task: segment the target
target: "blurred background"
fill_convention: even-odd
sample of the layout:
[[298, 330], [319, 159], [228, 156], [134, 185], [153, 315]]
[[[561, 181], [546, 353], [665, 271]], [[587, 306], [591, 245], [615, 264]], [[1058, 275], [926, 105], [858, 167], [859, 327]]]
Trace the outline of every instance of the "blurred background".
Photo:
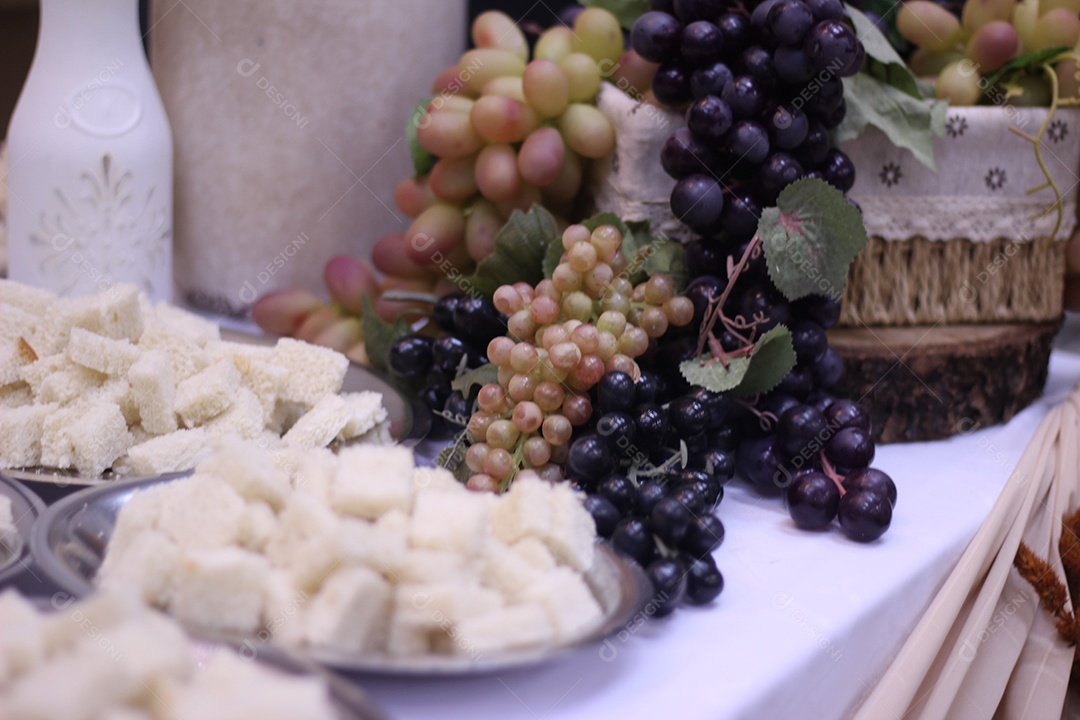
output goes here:
[[[0, 0], [0, 138], [6, 136], [8, 122], [32, 59], [38, 27], [38, 0]], [[570, 0], [471, 0], [469, 4], [471, 17], [489, 9], [499, 9], [524, 23], [535, 23], [544, 27], [552, 24], [561, 10], [574, 3]], [[145, 29], [146, 6], [147, 0], [141, 1]], [[360, 0], [360, 2], [376, 2], [380, 0]], [[441, 0], [429, 0], [434, 4]]]

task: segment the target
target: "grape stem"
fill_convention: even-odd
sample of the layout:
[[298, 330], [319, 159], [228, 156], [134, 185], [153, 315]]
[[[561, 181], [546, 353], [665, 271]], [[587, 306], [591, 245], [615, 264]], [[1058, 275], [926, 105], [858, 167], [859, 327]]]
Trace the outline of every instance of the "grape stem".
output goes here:
[[500, 482], [498, 491], [500, 494], [506, 492], [509, 488], [511, 483], [523, 466], [524, 462], [523, 455], [523, 447], [526, 441], [533, 434], [524, 432], [519, 434], [512, 457], [512, 464], [511, 469], [507, 474]]
[[824, 474], [834, 482], [838, 488], [841, 498], [846, 494], [846, 490], [843, 485], [843, 481], [844, 477], [838, 474], [825, 455], [823, 449], [820, 453], [820, 459]]
[[[728, 257], [728, 283], [716, 301], [710, 300], [702, 325], [701, 334], [698, 338], [698, 349], [694, 356], [701, 356], [705, 351], [706, 343], [713, 357], [707, 364], [720, 363], [728, 367], [729, 358], [749, 356], [754, 350], [754, 338], [757, 326], [767, 321], [764, 314], [758, 313], [749, 322], [739, 314], [732, 319], [724, 313], [724, 307], [735, 285], [750, 262], [761, 254], [761, 236], [755, 234], [752, 240], [747, 244], [742, 256], [732, 267]], [[718, 320], [740, 343], [740, 349], [727, 352], [712, 333]], [[744, 335], [745, 330], [751, 331]]]
[[758, 418], [761, 429], [767, 432], [773, 428], [778, 417], [772, 412], [759, 410], [756, 405], [760, 395], [754, 395], [752, 401], [746, 401], [738, 398], [734, 398], [734, 402], [743, 407]]

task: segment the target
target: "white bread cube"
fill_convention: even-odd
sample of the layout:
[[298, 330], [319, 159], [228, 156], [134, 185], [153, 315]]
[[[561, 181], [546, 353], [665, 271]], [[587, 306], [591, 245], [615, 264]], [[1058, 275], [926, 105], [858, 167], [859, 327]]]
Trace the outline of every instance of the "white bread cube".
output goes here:
[[145, 330], [138, 343], [138, 347], [144, 351], [158, 350], [166, 354], [173, 368], [175, 382], [179, 383], [209, 366], [210, 362], [201, 346], [185, 335], [165, 325], [158, 323], [151, 323]]
[[553, 488], [553, 498], [552, 509], [553, 523], [552, 532], [543, 539], [555, 557], [562, 563], [582, 572], [587, 571], [592, 565], [595, 551], [596, 533], [595, 523], [588, 511], [583, 506], [581, 496], [564, 483], [558, 483]]
[[153, 309], [154, 321], [169, 327], [202, 347], [214, 342], [220, 342], [220, 327], [215, 323], [183, 309], [160, 301]]
[[408, 520], [398, 511], [391, 511], [374, 523], [348, 517], [341, 521], [339, 558], [343, 566], [360, 565], [368, 567], [392, 579], [396, 579], [398, 571], [403, 567], [408, 552], [407, 539]]
[[297, 455], [294, 463], [296, 470], [292, 475], [291, 483], [295, 491], [310, 495], [318, 500], [323, 504], [329, 506], [330, 500], [330, 493], [339, 464], [338, 457], [330, 451], [325, 449], [318, 449], [312, 451], [299, 453], [295, 450], [290, 451], [288, 455]]
[[182, 381], [177, 387], [175, 401], [177, 411], [184, 423], [188, 427], [203, 423], [227, 410], [233, 402], [240, 384], [240, 375], [231, 358], [226, 358]]
[[59, 468], [75, 468], [81, 473], [92, 476], [100, 475], [128, 450], [132, 439], [125, 419], [118, 405], [107, 401], [91, 399], [53, 412], [44, 420], [41, 444], [41, 462], [43, 466]]
[[0, 387], [22, 382], [21, 369], [39, 359], [37, 354], [24, 337], [18, 337], [12, 342], [5, 344], [0, 342]]
[[41, 316], [23, 310], [16, 306], [0, 302], [0, 346], [14, 343], [20, 338], [30, 338], [41, 323]]
[[411, 545], [416, 548], [443, 549], [469, 556], [479, 555], [484, 549], [489, 536], [488, 531], [490, 512], [487, 496], [475, 493], [464, 493], [423, 490], [415, 495], [409, 539]]
[[328, 446], [347, 425], [350, 419], [350, 412], [345, 400], [340, 396], [331, 394], [324, 397], [316, 403], [314, 407], [299, 418], [282, 438], [286, 446], [302, 448], [320, 448]]
[[176, 384], [173, 366], [166, 352], [159, 350], [143, 351], [139, 358], [130, 368], [127, 375], [134, 397], [135, 402], [143, 428], [153, 434], [163, 435], [175, 431], [178, 427], [176, 418], [175, 405]]
[[87, 636], [85, 625], [91, 624], [103, 633], [125, 622], [134, 614], [142, 610], [143, 606], [136, 594], [127, 592], [110, 592], [108, 593], [96, 593], [64, 608], [63, 612], [53, 613], [45, 617], [44, 634], [46, 654], [51, 655], [75, 651]]
[[302, 403], [310, 407], [315, 405], [324, 395], [339, 393], [349, 364], [348, 359], [342, 354], [333, 350], [290, 338], [280, 338], [274, 348], [273, 362], [289, 371], [281, 395], [285, 400]]
[[373, 428], [349, 441], [350, 445], [361, 445], [365, 444], [374, 445], [390, 445], [395, 443], [391, 431], [391, 426], [389, 421], [384, 421], [376, 424]]
[[236, 544], [239, 534], [239, 528], [246, 504], [233, 488], [219, 478], [196, 472], [194, 475], [169, 482], [164, 488], [161, 511], [157, 523], [157, 527], [186, 550], [208, 550]]
[[462, 620], [456, 627], [457, 640], [450, 648], [458, 654], [476, 657], [485, 653], [502, 651], [510, 649], [549, 645], [555, 641], [555, 631], [547, 612], [539, 605], [533, 602], [496, 609], [480, 615]]
[[310, 406], [302, 403], [298, 403], [284, 400], [279, 397], [276, 401], [269, 420], [266, 424], [267, 428], [279, 433], [287, 432], [304, 413], [306, 413]]
[[208, 421], [205, 425], [207, 431], [216, 436], [234, 435], [247, 439], [254, 439], [260, 436], [264, 430], [264, 420], [262, 406], [257, 396], [248, 388], [241, 386], [237, 391], [232, 404], [227, 410]]
[[68, 403], [90, 393], [104, 383], [107, 376], [92, 370], [73, 364], [63, 355], [52, 355], [23, 366], [20, 370], [21, 377], [31, 388], [37, 401], [43, 403], [55, 402]]
[[[285, 368], [274, 364], [268, 359], [264, 360], [241, 355], [233, 354], [234, 363], [240, 372], [243, 385], [252, 391], [259, 399], [263, 409], [263, 424], [268, 427], [273, 424], [277, 402], [285, 385], [288, 372]], [[281, 427], [274, 428], [280, 433]], [[268, 348], [257, 348], [262, 351]]]
[[492, 540], [487, 547], [482, 579], [484, 584], [499, 591], [511, 601], [519, 600], [526, 588], [538, 580], [544, 571], [500, 541]]
[[340, 463], [331, 493], [331, 504], [336, 511], [374, 520], [386, 511], [396, 508], [408, 512], [412, 503], [414, 462], [411, 450], [396, 446], [374, 446], [362, 445], [345, 448], [339, 455]]
[[100, 588], [120, 591], [138, 593], [143, 602], [163, 607], [167, 605], [172, 595], [172, 586], [180, 570], [182, 555], [180, 547], [163, 533], [152, 529], [144, 529], [127, 542], [110, 541], [104, 559], [94, 581]]
[[[52, 659], [35, 667], [25, 674], [3, 699], [4, 720], [97, 720], [108, 707], [126, 701], [135, 689], [122, 681], [115, 663], [109, 661], [110, 651], [115, 652], [110, 643], [92, 655], [72, 654]], [[68, 624], [76, 625], [68, 619]]]
[[169, 495], [167, 491], [168, 483], [152, 485], [135, 490], [119, 512], [109, 540], [108, 551], [125, 547], [129, 544], [136, 543], [142, 533], [156, 529], [165, 502]]
[[56, 411], [59, 405], [51, 404], [43, 405], [26, 405], [19, 407], [8, 407], [0, 408], [0, 467], [8, 468], [19, 467], [33, 467], [41, 464], [41, 444], [45, 420]]
[[260, 501], [254, 501], [247, 504], [238, 529], [238, 543], [243, 547], [256, 552], [262, 552], [271, 539], [279, 529], [279, 523], [276, 513], [267, 503]]
[[124, 376], [140, 356], [140, 350], [126, 339], [118, 340], [105, 337], [81, 328], [72, 328], [66, 354], [71, 361], [79, 365], [113, 377]]
[[[395, 611], [391, 617], [386, 640], [386, 651], [389, 656], [396, 657], [408, 657], [426, 655], [432, 653], [432, 642], [430, 629], [426, 623], [420, 621], [413, 615], [396, 611], [401, 601], [395, 598]], [[408, 597], [403, 602], [408, 603]]]
[[279, 514], [280, 530], [266, 547], [266, 555], [275, 566], [284, 567], [288, 565], [296, 553], [296, 548], [309, 538], [338, 535], [341, 521], [326, 505], [309, 495], [298, 493], [294, 493], [287, 497], [284, 509]]
[[57, 296], [50, 291], [34, 286], [28, 285], [11, 280], [0, 278], [0, 303], [14, 306], [22, 310], [39, 316], [47, 313], [57, 301]]
[[552, 489], [551, 484], [539, 479], [522, 479], [512, 483], [509, 491], [498, 497], [498, 501], [492, 510], [491, 523], [493, 535], [510, 544], [527, 536], [546, 538], [552, 533], [553, 525]]
[[12, 588], [0, 593], [0, 628], [4, 628], [0, 635], [0, 687], [4, 686], [14, 678], [26, 672], [43, 660], [45, 653], [43, 629], [44, 621], [32, 604]]
[[245, 441], [234, 435], [221, 438], [215, 443], [213, 451], [196, 468], [200, 475], [212, 476], [215, 481], [230, 486], [241, 497], [249, 501], [262, 500], [276, 510], [282, 507], [290, 491], [289, 478], [273, 461], [270, 455], [253, 442]]
[[398, 574], [399, 582], [406, 583], [450, 582], [469, 576], [480, 576], [479, 566], [469, 561], [459, 553], [441, 550], [418, 548], [409, 548]]
[[272, 568], [267, 582], [262, 625], [256, 636], [256, 640], [263, 642], [272, 641], [281, 645], [297, 647], [303, 644], [310, 596], [306, 591], [297, 588], [288, 572], [277, 568]]
[[25, 406], [34, 404], [34, 395], [28, 384], [21, 381], [16, 383], [0, 387], [0, 406], [12, 408]]
[[347, 652], [361, 652], [374, 650], [385, 644], [381, 638], [385, 632], [391, 606], [392, 588], [380, 574], [364, 567], [352, 567], [337, 571], [327, 580], [312, 601], [307, 617], [306, 638], [311, 645], [330, 647]]
[[387, 421], [388, 413], [383, 404], [381, 394], [373, 391], [365, 391], [356, 393], [346, 393], [341, 396], [346, 404], [349, 414], [349, 419], [340, 432], [338, 438], [342, 440], [346, 440], [358, 437], [370, 431], [380, 423]]
[[533, 537], [527, 537], [512, 544], [511, 549], [534, 567], [544, 571], [551, 570], [557, 567], [558, 563], [546, 544], [540, 539]]
[[90, 393], [88, 397], [94, 400], [104, 400], [115, 404], [119, 407], [129, 426], [138, 425], [140, 421], [138, 407], [130, 384], [125, 378], [112, 377], [107, 379], [102, 385]]
[[414, 469], [413, 480], [417, 492], [430, 491], [457, 493], [464, 493], [469, 492], [463, 483], [459, 482], [449, 471], [441, 467], [429, 467], [421, 466]]
[[165, 473], [189, 470], [197, 466], [211, 451], [211, 441], [206, 431], [202, 427], [179, 430], [163, 435], [155, 437], [128, 448], [123, 465], [126, 474], [131, 474], [151, 476]]
[[270, 567], [265, 557], [236, 547], [186, 552], [182, 560], [169, 607], [170, 612], [182, 620], [199, 628], [242, 633], [255, 632], [263, 612]]
[[559, 567], [549, 571], [524, 591], [522, 599], [540, 604], [547, 612], [555, 630], [556, 638], [561, 642], [569, 642], [581, 637], [598, 623], [602, 616], [602, 611], [595, 597], [580, 575], [567, 567]]
[[76, 317], [74, 326], [82, 328], [113, 339], [125, 339], [135, 342], [139, 340], [144, 328], [139, 290], [134, 286], [127, 284], [115, 284], [104, 292], [95, 295], [82, 297], [73, 300], [71, 305]]
[[246, 368], [242, 367], [251, 361], [272, 362], [273, 346], [218, 340], [206, 344], [206, 353], [211, 362], [215, 362], [226, 357], [232, 357], [238, 368], [243, 374]]

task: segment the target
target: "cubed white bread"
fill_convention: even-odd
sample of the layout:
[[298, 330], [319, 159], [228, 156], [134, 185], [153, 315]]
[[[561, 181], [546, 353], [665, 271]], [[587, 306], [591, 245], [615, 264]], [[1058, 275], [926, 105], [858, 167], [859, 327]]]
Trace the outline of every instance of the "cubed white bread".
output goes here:
[[394, 580], [405, 562], [408, 550], [407, 537], [408, 520], [399, 511], [391, 511], [374, 523], [349, 517], [341, 521], [341, 565], [364, 565]]
[[350, 440], [350, 445], [389, 445], [394, 444], [394, 439], [391, 432], [391, 426], [389, 421], [384, 421], [376, 424], [376, 426], [364, 433]]
[[483, 614], [463, 620], [456, 627], [456, 640], [450, 647], [454, 653], [475, 657], [486, 653], [526, 647], [548, 645], [555, 642], [555, 631], [548, 614], [539, 604], [526, 603], [496, 609]]
[[296, 548], [309, 538], [338, 535], [341, 519], [324, 504], [312, 496], [301, 493], [293, 493], [287, 497], [284, 509], [279, 513], [280, 531], [271, 539], [266, 548], [266, 555], [275, 566], [287, 567], [296, 552]]
[[107, 378], [104, 374], [73, 364], [63, 355], [52, 355], [38, 360], [22, 367], [20, 371], [22, 378], [32, 389], [37, 402], [44, 403], [54, 402], [67, 403], [89, 394], [104, 383]]
[[270, 567], [265, 557], [236, 547], [226, 547], [217, 549], [186, 552], [182, 560], [169, 607], [170, 612], [182, 620], [199, 628], [244, 633], [255, 632], [263, 612]]
[[270, 458], [276, 467], [289, 478], [289, 483], [295, 485], [297, 481], [297, 475], [303, 465], [306, 456], [312, 451], [299, 448], [287, 447], [282, 444], [280, 438], [268, 430], [255, 441], [261, 447], [265, 447]]
[[105, 337], [81, 328], [72, 328], [66, 354], [71, 361], [79, 365], [113, 377], [124, 376], [139, 358], [141, 351], [127, 339], [117, 340]]
[[595, 521], [582, 504], [582, 497], [565, 483], [560, 483], [553, 486], [552, 513], [553, 522], [552, 532], [543, 539], [556, 558], [562, 563], [582, 572], [588, 570], [592, 565], [595, 551], [596, 533]]
[[323, 397], [307, 412], [299, 418], [282, 438], [285, 445], [302, 448], [323, 448], [333, 441], [349, 422], [351, 415], [345, 400], [338, 395], [332, 394]]
[[179, 546], [162, 532], [151, 529], [144, 529], [128, 536], [130, 540], [118, 542], [116, 538], [110, 540], [105, 557], [94, 581], [102, 589], [136, 592], [144, 602], [163, 607], [167, 606], [172, 596], [173, 585], [180, 573], [183, 555]]
[[114, 403], [119, 407], [129, 427], [140, 424], [140, 417], [134, 394], [130, 384], [124, 377], [110, 377], [99, 387], [90, 393], [88, 397], [95, 400], [103, 400]]
[[[195, 664], [187, 637], [178, 623], [159, 613], [148, 609], [140, 612], [134, 617], [109, 630], [106, 641], [116, 650], [107, 654], [117, 663], [124, 682], [147, 688], [160, 676], [182, 677], [192, 674]], [[83, 644], [92, 646], [97, 638], [87, 637]]]
[[44, 621], [32, 604], [12, 588], [0, 594], [0, 628], [4, 628], [0, 635], [0, 688], [14, 678], [26, 672], [43, 659], [45, 655], [45, 647], [43, 631]]
[[334, 394], [340, 391], [349, 363], [348, 359], [342, 354], [331, 349], [310, 344], [303, 341], [287, 338], [280, 338], [274, 349], [273, 362], [289, 371], [280, 397], [312, 407], [326, 394]]
[[8, 386], [22, 381], [21, 369], [39, 359], [37, 354], [24, 337], [18, 337], [14, 341], [6, 343], [0, 343], [0, 387]]
[[511, 543], [528, 536], [543, 538], [551, 534], [553, 528], [552, 485], [544, 480], [525, 478], [512, 483], [509, 491], [498, 497], [498, 501], [492, 510], [491, 525], [493, 534], [504, 542]]
[[236, 720], [254, 718], [261, 720], [334, 720], [340, 716], [331, 704], [325, 682], [310, 676], [291, 676], [271, 670], [258, 663], [248, 662], [228, 650], [216, 650], [195, 675], [192, 683], [179, 692], [163, 718], [191, 720]]
[[447, 492], [431, 490], [422, 490], [415, 495], [409, 538], [412, 546], [418, 548], [443, 549], [473, 557], [483, 552], [487, 541], [490, 512], [488, 494]]
[[142, 426], [149, 432], [162, 435], [175, 431], [178, 427], [175, 409], [176, 382], [174, 369], [167, 353], [161, 350], [149, 350], [143, 352], [129, 370], [127, 376], [132, 390]]
[[116, 663], [110, 662], [108, 647], [95, 650], [92, 655], [68, 654], [38, 665], [25, 674], [3, 699], [4, 720], [97, 720], [107, 708], [126, 701], [138, 690], [123, 681]]
[[69, 299], [56, 302], [48, 313], [41, 317], [41, 321], [32, 334], [27, 340], [39, 356], [46, 357], [55, 354], [62, 353], [68, 342], [71, 329], [76, 326], [79, 318], [75, 310], [71, 307]]
[[409, 548], [406, 553], [404, 561], [398, 574], [401, 583], [449, 582], [469, 576], [479, 577], [482, 569], [478, 562], [470, 560], [455, 552], [422, 548]]
[[270, 419], [267, 423], [267, 427], [279, 433], [287, 432], [304, 413], [306, 413], [310, 406], [302, 403], [298, 403], [284, 400], [279, 397], [276, 401]]
[[179, 430], [152, 438], [129, 448], [123, 465], [126, 474], [151, 475], [189, 470], [197, 466], [211, 451], [211, 439], [203, 427]]
[[138, 542], [138, 537], [144, 532], [156, 529], [165, 500], [169, 496], [167, 484], [156, 484], [134, 490], [117, 515], [116, 521], [109, 539], [108, 549], [111, 550], [125, 547], [129, 544]]
[[181, 333], [162, 324], [152, 323], [145, 330], [138, 343], [139, 348], [145, 351], [156, 350], [165, 353], [173, 368], [175, 382], [179, 383], [207, 367], [210, 362], [201, 346]]
[[237, 391], [232, 404], [227, 410], [208, 421], [204, 426], [211, 435], [219, 437], [233, 435], [248, 439], [258, 438], [264, 430], [264, 419], [262, 406], [258, 397], [250, 390], [242, 386]]
[[41, 323], [41, 316], [25, 311], [18, 307], [0, 302], [0, 345], [14, 344], [19, 338], [30, 338]]
[[233, 402], [240, 384], [239, 372], [231, 358], [225, 358], [179, 383], [175, 396], [176, 409], [184, 424], [189, 427], [201, 424], [227, 410]]
[[405, 657], [426, 655], [432, 652], [432, 633], [425, 617], [416, 615], [411, 604], [412, 597], [407, 590], [403, 593], [399, 585], [395, 590], [394, 611], [391, 616], [386, 639], [386, 653], [394, 657]]
[[93, 476], [100, 475], [129, 449], [132, 439], [126, 421], [119, 407], [113, 402], [90, 399], [71, 406], [59, 409], [47, 416], [44, 422], [41, 444], [41, 464], [47, 467], [64, 468], [73, 467], [83, 474]]
[[522, 595], [523, 600], [537, 603], [547, 611], [554, 627], [556, 638], [563, 643], [578, 639], [595, 626], [602, 616], [601, 608], [592, 592], [579, 574], [567, 567], [558, 567], [549, 571], [530, 586]]
[[464, 493], [468, 492], [464, 484], [458, 481], [451, 472], [441, 467], [416, 467], [413, 474], [414, 484], [418, 493], [426, 490], [456, 493]]
[[291, 480], [294, 491], [310, 495], [318, 500], [323, 504], [329, 506], [330, 500], [330, 492], [339, 464], [339, 458], [330, 450], [320, 449], [299, 453], [294, 449], [287, 454], [296, 454], [295, 469]]
[[160, 301], [154, 308], [154, 314], [156, 322], [166, 325], [193, 341], [200, 346], [205, 346], [213, 342], [220, 342], [220, 328], [216, 323], [177, 307]]
[[30, 386], [22, 381], [1, 387], [0, 388], [0, 406], [12, 408], [34, 404], [34, 396]]
[[194, 475], [169, 482], [165, 487], [162, 507], [156, 526], [186, 550], [206, 550], [224, 547], [236, 543], [238, 539], [240, 522], [245, 509], [245, 501], [232, 487], [219, 478], [196, 472]]
[[257, 640], [265, 642], [270, 640], [281, 645], [296, 647], [304, 643], [304, 630], [311, 596], [305, 591], [296, 587], [287, 571], [273, 567], [267, 581], [262, 624], [256, 636]]
[[517, 601], [526, 589], [542, 575], [544, 571], [502, 542], [494, 539], [488, 544], [482, 578], [484, 584], [500, 591], [511, 601]]
[[280, 526], [275, 511], [266, 503], [262, 501], [254, 501], [247, 504], [241, 520], [238, 536], [238, 542], [242, 547], [261, 553]]
[[4, 560], [11, 555], [20, 552], [22, 545], [22, 541], [18, 533], [12, 509], [12, 500], [5, 495], [0, 495], [0, 561]]
[[0, 279], [0, 303], [17, 307], [22, 310], [37, 315], [45, 315], [57, 301], [57, 296], [48, 290], [6, 279]]
[[243, 374], [245, 370], [244, 365], [251, 361], [270, 362], [273, 355], [273, 347], [268, 345], [262, 345], [219, 340], [207, 343], [206, 352], [212, 363], [227, 357], [232, 357], [238, 368]]
[[511, 549], [534, 567], [544, 571], [551, 570], [559, 566], [557, 561], [543, 541], [535, 537], [527, 537], [512, 544]]
[[391, 586], [379, 573], [364, 567], [352, 567], [339, 570], [329, 577], [312, 600], [307, 617], [306, 638], [312, 645], [329, 647], [348, 652], [361, 652], [374, 650], [382, 646], [391, 606], [392, 592]]
[[250, 501], [259, 500], [266, 502], [276, 510], [281, 508], [290, 490], [289, 478], [274, 462], [270, 455], [255, 443], [233, 435], [220, 438], [215, 442], [213, 451], [197, 467], [197, 473], [213, 477], [215, 481], [232, 487], [240, 497]]
[[388, 419], [388, 413], [383, 404], [381, 394], [373, 391], [365, 391], [356, 393], [346, 393], [341, 396], [348, 407], [349, 417], [348, 421], [339, 434], [339, 439], [345, 440], [358, 437], [368, 432]]
[[139, 291], [135, 286], [127, 284], [112, 285], [106, 292], [74, 299], [71, 305], [76, 315], [75, 326], [115, 339], [126, 339], [136, 343], [142, 334], [144, 326]]
[[45, 650], [47, 656], [74, 651], [86, 638], [88, 626], [92, 625], [101, 634], [107, 634], [108, 630], [118, 626], [143, 609], [143, 604], [135, 593], [118, 591], [119, 592], [96, 593], [72, 604], [70, 596], [58, 595], [54, 601], [59, 611], [45, 616], [44, 634]]
[[376, 446], [362, 445], [344, 448], [339, 455], [340, 463], [331, 492], [331, 503], [333, 508], [340, 512], [370, 519], [375, 519], [388, 510], [396, 508], [408, 512], [412, 503], [414, 459], [411, 450], [398, 446]]
[[33, 467], [41, 464], [41, 444], [45, 420], [54, 413], [59, 406], [54, 404], [26, 405], [18, 407], [0, 407], [0, 467], [10, 468], [15, 467]]
[[283, 567], [288, 571], [294, 585], [305, 592], [315, 593], [332, 574], [346, 565], [345, 537], [339, 523], [331, 530], [310, 536], [289, 547], [290, 552], [284, 560]]
[[445, 583], [432, 583], [421, 585], [413, 598], [413, 606], [418, 615], [426, 615], [429, 619], [432, 632], [431, 638], [433, 647], [439, 653], [454, 653], [470, 644], [457, 631], [458, 625], [468, 619], [481, 616], [504, 607], [504, 599], [500, 593], [473, 582], [454, 581]]
[[[263, 420], [265, 426], [271, 426], [275, 420], [275, 410], [282, 390], [289, 372], [284, 368], [274, 364], [268, 360], [262, 360], [233, 355], [234, 362], [241, 374], [241, 380], [244, 386], [254, 392], [259, 399], [263, 409]], [[280, 434], [281, 426], [275, 428]]]

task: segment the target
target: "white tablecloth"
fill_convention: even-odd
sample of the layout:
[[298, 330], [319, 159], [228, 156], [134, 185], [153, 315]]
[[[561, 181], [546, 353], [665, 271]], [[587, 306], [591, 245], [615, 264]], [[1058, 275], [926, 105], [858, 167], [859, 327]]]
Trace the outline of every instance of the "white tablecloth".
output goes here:
[[1050, 378], [1043, 397], [1005, 426], [976, 431], [944, 441], [880, 447], [874, 465], [888, 472], [898, 484], [899, 496], [891, 530], [878, 542], [865, 546], [846, 540], [838, 529], [814, 534], [794, 528], [780, 499], [763, 499], [737, 483], [730, 485], [718, 512], [727, 530], [727, 538], [715, 557], [727, 581], [725, 591], [711, 607], [681, 609], [668, 618], [635, 624], [603, 645], [584, 649], [539, 667], [471, 678], [429, 680], [361, 679], [375, 701], [396, 718], [638, 718], [675, 716], [681, 718], [845, 718], [886, 666], [983, 521], [1047, 408], [1060, 401], [1080, 378], [1080, 356], [1059, 352], [1052, 357]]

